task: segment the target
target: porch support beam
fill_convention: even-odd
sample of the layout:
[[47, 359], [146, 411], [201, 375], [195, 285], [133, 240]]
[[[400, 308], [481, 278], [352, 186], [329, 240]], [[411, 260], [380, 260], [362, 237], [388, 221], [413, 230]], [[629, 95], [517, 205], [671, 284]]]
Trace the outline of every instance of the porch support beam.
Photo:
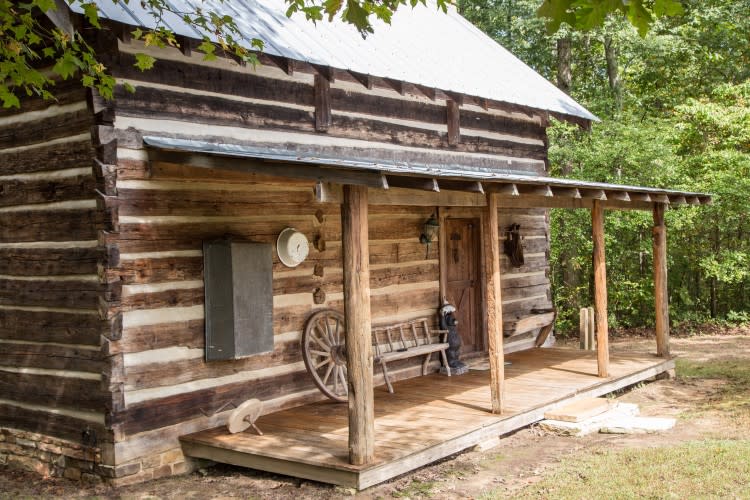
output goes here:
[[609, 377], [609, 359], [607, 309], [607, 292], [604, 233], [604, 208], [601, 200], [594, 199], [592, 207], [593, 258], [596, 326], [598, 377]]
[[502, 307], [499, 233], [498, 223], [499, 195], [495, 193], [487, 193], [487, 204], [483, 220], [484, 226], [482, 231], [486, 304], [488, 343], [490, 374], [492, 412], [498, 414], [503, 412], [504, 400], [504, 364]]
[[664, 216], [666, 204], [655, 202], [653, 212], [654, 225], [653, 230], [653, 260], [656, 334], [657, 350], [657, 355], [666, 358], [670, 357], [669, 340], [669, 318], [667, 276], [667, 252], [666, 229]]
[[371, 324], [369, 258], [368, 239], [368, 193], [365, 186], [345, 185], [343, 189], [343, 202], [341, 207], [343, 263], [344, 308], [346, 327], [346, 351], [348, 379], [349, 462], [354, 465], [370, 464], [374, 459], [374, 404], [373, 381], [373, 360], [371, 348]]

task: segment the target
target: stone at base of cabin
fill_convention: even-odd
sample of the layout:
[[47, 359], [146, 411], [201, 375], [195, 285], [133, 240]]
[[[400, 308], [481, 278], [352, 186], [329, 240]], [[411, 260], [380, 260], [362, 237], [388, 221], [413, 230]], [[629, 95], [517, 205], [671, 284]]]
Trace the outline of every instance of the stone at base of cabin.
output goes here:
[[597, 432], [609, 421], [616, 418], [635, 416], [639, 414], [639, 410], [638, 405], [634, 404], [618, 402], [612, 409], [600, 414], [579, 422], [570, 422], [558, 420], [543, 420], [539, 422], [539, 428], [547, 432], [563, 436], [573, 436], [578, 437]]
[[[456, 376], [465, 374], [469, 372], [469, 368], [467, 365], [463, 365], [456, 368], [451, 368], [451, 372], [450, 375], [452, 376]], [[447, 375], [447, 371], [445, 366], [441, 366], [440, 370], [440, 374], [445, 375]]]
[[477, 444], [473, 447], [472, 451], [481, 452], [487, 451], [496, 447], [500, 445], [500, 441], [501, 441], [499, 436], [495, 436], [491, 438], [481, 442]]
[[635, 417], [619, 417], [607, 422], [606, 425], [601, 428], [599, 432], [611, 434], [637, 434], [661, 432], [672, 429], [677, 421], [673, 418], [651, 417]]
[[670, 369], [660, 373], [655, 376], [656, 381], [657, 380], [672, 380], [676, 378], [676, 373], [674, 369]]

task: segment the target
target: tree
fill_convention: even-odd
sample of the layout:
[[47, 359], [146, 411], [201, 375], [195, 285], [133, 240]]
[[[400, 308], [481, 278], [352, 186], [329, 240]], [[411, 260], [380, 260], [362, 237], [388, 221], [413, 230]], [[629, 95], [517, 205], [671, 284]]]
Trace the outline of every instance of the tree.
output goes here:
[[680, 0], [545, 0], [536, 13], [541, 17], [545, 17], [548, 21], [548, 27], [551, 32], [557, 31], [562, 23], [566, 23], [575, 29], [588, 30], [602, 26], [609, 15], [614, 14], [623, 15], [639, 32], [643, 36], [647, 33], [656, 18], [666, 16], [674, 16], [684, 13]]
[[[0, 0], [0, 22], [4, 28], [0, 45], [0, 97], [4, 107], [20, 107], [19, 96], [34, 95], [47, 99], [52, 98], [55, 79], [79, 78], [84, 86], [96, 88], [103, 97], [111, 97], [115, 83], [105, 66], [98, 61], [90, 42], [90, 28], [101, 29], [99, 8], [96, 2], [89, 0], [80, 2], [86, 21], [85, 29], [78, 29], [67, 21], [66, 8], [76, 0], [29, 0], [24, 3], [7, 0]], [[212, 38], [206, 34], [198, 48], [206, 59], [215, 58], [218, 51], [254, 65], [257, 61], [256, 52], [263, 49], [263, 41], [252, 39], [249, 47], [242, 44], [239, 29], [231, 16], [221, 15], [194, 2], [195, 7], [185, 11], [179, 10], [169, 0], [140, 0], [142, 6], [156, 20], [156, 28], [148, 32], [137, 28], [131, 35], [149, 45], [162, 47], [179, 45], [176, 37], [163, 20], [167, 14], [174, 14], [203, 33], [212, 33]], [[373, 20], [378, 19], [389, 23], [394, 12], [400, 7], [426, 4], [426, 0], [346, 0], [286, 0], [288, 6], [287, 15], [301, 13], [312, 22], [337, 18], [356, 27], [364, 37], [373, 31]], [[142, 53], [136, 55], [136, 66], [143, 70], [151, 68], [155, 62], [152, 56]], [[437, 0], [437, 6], [445, 11], [449, 0]], [[130, 0], [104, 0], [128, 4]]]

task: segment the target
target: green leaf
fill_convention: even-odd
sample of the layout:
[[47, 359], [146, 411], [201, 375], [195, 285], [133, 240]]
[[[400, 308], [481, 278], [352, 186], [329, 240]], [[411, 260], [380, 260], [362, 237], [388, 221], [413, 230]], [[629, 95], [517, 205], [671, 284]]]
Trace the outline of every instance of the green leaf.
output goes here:
[[2, 100], [4, 108], [9, 108], [13, 107], [18, 108], [20, 107], [20, 102], [18, 98], [15, 94], [10, 91], [6, 85], [0, 85], [0, 99]]
[[203, 59], [207, 61], [216, 59], [215, 51], [216, 49], [215, 45], [209, 39], [204, 39], [197, 47], [198, 50], [204, 52], [204, 56]]
[[58, 59], [56, 63], [53, 67], [53, 71], [58, 74], [64, 79], [67, 79], [73, 75], [77, 70], [79, 68], [80, 62], [71, 51], [65, 51]]
[[653, 11], [655, 15], [659, 17], [664, 16], [673, 16], [682, 15], [684, 11], [681, 1], [677, 0], [654, 0]]
[[157, 60], [155, 58], [147, 54], [143, 53], [135, 53], [136, 61], [134, 66], [143, 71], [153, 68], [154, 64]]
[[92, 2], [82, 4], [82, 5], [86, 19], [94, 26], [97, 28], [101, 28], [99, 21], [98, 8], [96, 4]]

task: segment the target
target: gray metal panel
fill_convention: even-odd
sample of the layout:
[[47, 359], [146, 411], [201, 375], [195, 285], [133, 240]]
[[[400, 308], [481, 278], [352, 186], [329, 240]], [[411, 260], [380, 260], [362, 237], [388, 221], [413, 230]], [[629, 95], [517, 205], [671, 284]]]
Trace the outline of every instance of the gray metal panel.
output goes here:
[[206, 360], [231, 360], [273, 350], [273, 300], [272, 277], [272, 244], [237, 242], [225, 239], [204, 242], [205, 319], [206, 329]]
[[223, 157], [240, 158], [269, 161], [269, 165], [277, 165], [280, 171], [284, 168], [282, 162], [289, 164], [329, 167], [333, 169], [379, 173], [387, 175], [404, 175], [416, 177], [433, 177], [439, 179], [468, 180], [492, 183], [498, 183], [596, 189], [633, 192], [638, 193], [709, 197], [709, 194], [650, 187], [615, 184], [540, 176], [532, 173], [524, 174], [518, 172], [501, 169], [474, 168], [458, 165], [431, 165], [381, 160], [377, 162], [337, 157], [307, 156], [297, 150], [291, 151], [260, 149], [244, 145], [224, 143], [212, 143], [194, 140], [152, 136], [143, 136], [144, 143], [153, 148], [171, 151], [190, 152]]
[[[180, 10], [194, 11], [193, 4], [233, 18], [237, 23], [245, 40], [259, 38], [265, 42], [267, 53], [297, 60], [411, 83], [472, 96], [500, 101], [597, 121], [595, 116], [466, 20], [452, 6], [445, 15], [431, 1], [428, 6], [402, 7], [394, 14], [391, 25], [374, 21], [375, 33], [363, 39], [354, 27], [340, 21], [311, 23], [299, 13], [289, 18], [285, 15], [288, 4], [283, 0], [257, 0], [207, 1], [171, 0], [171, 5]], [[112, 4], [111, 0], [96, 0], [104, 18], [153, 29], [156, 21], [136, 2]], [[197, 31], [177, 16], [167, 15], [166, 21], [177, 34], [198, 39]], [[71, 8], [75, 12], [82, 13], [80, 2], [75, 2]]]
[[232, 279], [232, 266], [231, 247], [228, 240], [220, 240], [218, 241], [204, 242], [204, 279], [205, 301], [205, 338], [206, 360], [220, 360], [233, 359], [235, 355], [234, 330], [234, 311]]
[[270, 244], [234, 242], [232, 246], [232, 257], [234, 300], [235, 358], [272, 351], [274, 347], [273, 334], [273, 308], [272, 257], [273, 246]]

